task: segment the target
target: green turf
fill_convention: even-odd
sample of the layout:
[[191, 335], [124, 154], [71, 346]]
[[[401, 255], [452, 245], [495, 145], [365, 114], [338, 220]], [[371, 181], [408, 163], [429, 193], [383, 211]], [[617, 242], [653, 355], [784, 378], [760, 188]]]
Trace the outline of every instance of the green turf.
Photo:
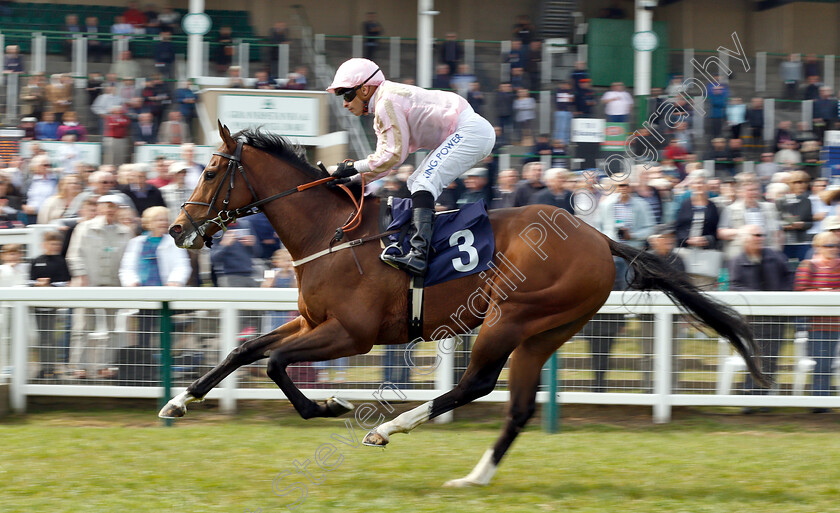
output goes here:
[[[311, 459], [320, 445], [332, 442], [343, 458], [335, 470], [324, 473], [311, 463], [309, 469], [324, 481], [316, 485], [291, 476], [281, 480], [279, 489], [296, 481], [307, 482], [308, 496], [295, 511], [506, 512], [570, 511], [575, 512], [840, 512], [840, 447], [834, 423], [821, 428], [780, 421], [766, 426], [754, 421], [744, 424], [718, 421], [714, 416], [657, 426], [641, 424], [627, 427], [597, 423], [565, 425], [562, 434], [546, 435], [533, 426], [518, 439], [489, 488], [452, 490], [440, 487], [445, 480], [465, 476], [498, 434], [499, 422], [483, 423], [481, 419], [444, 426], [426, 425], [409, 435], [394, 435], [388, 449], [344, 446], [330, 435], [350, 436], [342, 420], [302, 421], [289, 416], [277, 417], [247, 413], [232, 420], [210, 412], [192, 411], [189, 419], [171, 428], [160, 427], [147, 413], [123, 411], [110, 413], [62, 412], [38, 413], [0, 423], [0, 512], [281, 512], [294, 494], [280, 498], [272, 492], [272, 482], [280, 472], [291, 469], [293, 461]], [[360, 439], [365, 432], [356, 426], [355, 435]], [[326, 461], [336, 465], [338, 454]]]

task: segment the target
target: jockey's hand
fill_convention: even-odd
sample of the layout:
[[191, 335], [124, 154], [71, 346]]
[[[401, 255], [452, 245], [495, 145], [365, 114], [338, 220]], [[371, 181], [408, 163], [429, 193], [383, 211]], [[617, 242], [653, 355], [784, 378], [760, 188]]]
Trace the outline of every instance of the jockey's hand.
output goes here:
[[336, 170], [332, 175], [333, 177], [338, 178], [346, 178], [351, 177], [359, 173], [355, 168], [354, 161], [350, 160], [346, 160], [346, 161], [339, 163]]
[[341, 185], [347, 184], [351, 181], [351, 177], [346, 177], [344, 178], [336, 178], [336, 179], [326, 183], [326, 186], [331, 189], [337, 188]]

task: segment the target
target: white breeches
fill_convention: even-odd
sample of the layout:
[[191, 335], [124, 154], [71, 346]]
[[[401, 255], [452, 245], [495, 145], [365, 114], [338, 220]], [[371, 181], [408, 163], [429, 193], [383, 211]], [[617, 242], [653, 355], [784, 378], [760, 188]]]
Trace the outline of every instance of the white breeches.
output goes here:
[[491, 153], [495, 143], [495, 132], [493, 126], [484, 118], [472, 111], [465, 111], [460, 115], [457, 129], [438, 147], [429, 153], [416, 170], [407, 180], [408, 189], [412, 193], [423, 190], [431, 192], [436, 200], [445, 188], [458, 177], [484, 159]]

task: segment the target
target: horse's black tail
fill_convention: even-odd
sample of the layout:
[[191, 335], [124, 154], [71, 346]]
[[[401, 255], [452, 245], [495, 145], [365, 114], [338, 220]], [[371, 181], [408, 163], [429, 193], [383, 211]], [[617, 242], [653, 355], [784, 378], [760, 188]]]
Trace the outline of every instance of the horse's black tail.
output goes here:
[[771, 379], [762, 372], [757, 358], [759, 351], [749, 325], [734, 309], [704, 293], [691, 283], [687, 274], [679, 271], [658, 256], [615, 241], [607, 238], [612, 255], [625, 259], [633, 271], [629, 287], [639, 290], [658, 290], [663, 292], [676, 304], [682, 308], [694, 319], [710, 327], [730, 342], [744, 359], [750, 372], [758, 384], [768, 388], [771, 384]]

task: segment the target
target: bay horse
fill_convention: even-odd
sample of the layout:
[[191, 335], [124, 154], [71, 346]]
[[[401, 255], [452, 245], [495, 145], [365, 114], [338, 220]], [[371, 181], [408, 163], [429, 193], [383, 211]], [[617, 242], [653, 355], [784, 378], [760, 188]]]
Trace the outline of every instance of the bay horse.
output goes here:
[[[734, 310], [697, 290], [686, 277], [658, 257], [612, 240], [563, 210], [543, 205], [489, 211], [495, 242], [494, 271], [473, 274], [426, 288], [423, 339], [443, 338], [483, 325], [473, 345], [468, 367], [455, 388], [370, 430], [363, 443], [384, 446], [394, 433], [406, 433], [426, 421], [490, 393], [510, 357], [508, 414], [501, 435], [468, 476], [445, 483], [449, 486], [488, 485], [506, 451], [533, 414], [541, 370], [548, 357], [576, 333], [594, 316], [610, 295], [616, 271], [613, 256], [627, 260], [633, 271], [632, 288], [663, 291], [689, 314], [730, 341], [743, 358], [758, 383], [770, 384], [757, 363], [757, 348], [748, 325]], [[337, 228], [343, 226], [356, 207], [343, 190], [322, 186], [332, 179], [327, 172], [308, 163], [301, 150], [281, 137], [249, 128], [233, 136], [220, 122], [221, 148], [213, 155], [191, 196], [169, 230], [179, 247], [197, 249], [232, 219], [255, 207], [264, 212], [295, 262], [322, 254], [297, 266], [300, 316], [267, 334], [251, 339], [232, 351], [223, 362], [190, 385], [159, 412], [163, 418], [184, 416], [187, 403], [200, 400], [235, 369], [268, 357], [267, 372], [303, 418], [340, 416], [353, 406], [337, 397], [318, 404], [304, 396], [285, 371], [290, 364], [330, 360], [369, 352], [373, 346], [408, 343], [407, 291], [409, 275], [381, 263], [378, 225], [379, 199], [369, 197], [362, 208], [360, 224], [351, 231], [353, 240], [372, 241], [327, 253]]]

